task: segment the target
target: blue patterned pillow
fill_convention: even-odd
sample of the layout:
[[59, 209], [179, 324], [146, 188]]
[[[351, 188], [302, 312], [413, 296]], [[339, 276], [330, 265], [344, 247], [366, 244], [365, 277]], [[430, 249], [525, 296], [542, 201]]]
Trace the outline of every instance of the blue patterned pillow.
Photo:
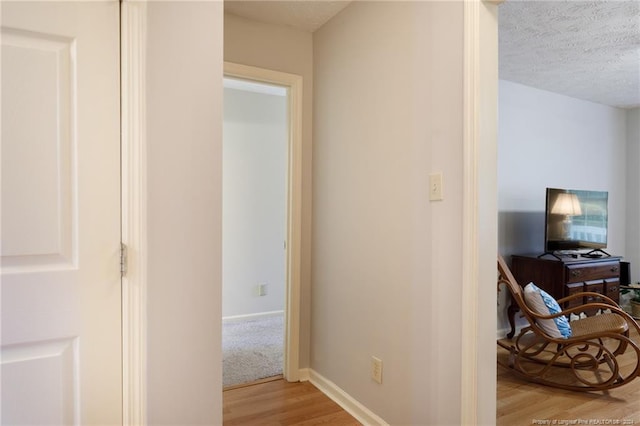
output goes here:
[[[526, 302], [530, 309], [541, 315], [549, 315], [561, 312], [561, 308], [555, 299], [545, 291], [539, 288], [533, 283], [529, 283], [524, 289], [524, 297]], [[572, 333], [571, 327], [569, 322], [565, 316], [561, 315], [553, 319], [537, 320], [537, 323], [546, 333], [555, 338], [566, 338], [571, 337]]]

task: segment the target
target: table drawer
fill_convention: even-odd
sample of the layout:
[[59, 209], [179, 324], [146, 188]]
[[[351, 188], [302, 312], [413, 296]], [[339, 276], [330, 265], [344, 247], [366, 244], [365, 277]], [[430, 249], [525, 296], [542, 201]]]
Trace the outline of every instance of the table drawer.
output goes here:
[[614, 262], [606, 262], [589, 265], [578, 264], [580, 265], [566, 265], [566, 283], [581, 282], [600, 279], [619, 277], [620, 268], [618, 260]]
[[[573, 283], [565, 285], [565, 294], [567, 297], [577, 293], [580, 293], [584, 291], [583, 283]], [[579, 306], [583, 304], [583, 298], [577, 298], [565, 303], [564, 309], [571, 308], [575, 306]]]
[[614, 278], [610, 279], [605, 279], [605, 295], [613, 300], [619, 304], [619, 300], [620, 282], [618, 278]]
[[[592, 292], [600, 294], [604, 294], [604, 282], [601, 280], [594, 281], [589, 281], [584, 283], [584, 292]], [[596, 296], [586, 296], [584, 299], [584, 303], [590, 303], [602, 301]]]

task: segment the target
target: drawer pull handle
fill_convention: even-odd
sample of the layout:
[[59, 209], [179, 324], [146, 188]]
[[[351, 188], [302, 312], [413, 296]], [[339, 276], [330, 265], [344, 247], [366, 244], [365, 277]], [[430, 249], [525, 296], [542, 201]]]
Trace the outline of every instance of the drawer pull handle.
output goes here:
[[572, 270], [571, 273], [572, 276], [575, 277], [579, 277], [581, 275], [581, 271], [579, 270]]
[[611, 272], [616, 272], [618, 271], [618, 267], [612, 267], [611, 270]]

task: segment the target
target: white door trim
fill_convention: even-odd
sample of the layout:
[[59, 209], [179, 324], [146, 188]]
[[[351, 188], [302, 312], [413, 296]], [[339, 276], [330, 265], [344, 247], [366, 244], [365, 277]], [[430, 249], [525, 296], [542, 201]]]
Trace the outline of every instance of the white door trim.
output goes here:
[[127, 272], [122, 279], [123, 394], [123, 425], [145, 425], [147, 413], [146, 400], [146, 349], [147, 345], [146, 336], [147, 324], [146, 320], [147, 274], [146, 251], [147, 245], [147, 181], [145, 117], [146, 53], [146, 2], [125, 0], [121, 4], [121, 152], [122, 242], [128, 247]]
[[299, 381], [300, 282], [301, 246], [301, 201], [302, 195], [301, 188], [302, 166], [302, 76], [229, 62], [224, 62], [224, 75], [239, 78], [284, 86], [289, 89], [288, 100], [289, 106], [288, 177], [287, 206], [287, 237], [285, 324], [284, 376], [286, 380], [292, 382]]
[[464, 0], [464, 61], [463, 80], [464, 88], [463, 121], [464, 125], [463, 142], [464, 175], [463, 180], [463, 242], [462, 259], [463, 277], [461, 297], [462, 314], [461, 405], [461, 424], [495, 424], [496, 401], [495, 344], [495, 306], [496, 302], [495, 275], [497, 248], [497, 89], [498, 75], [497, 5], [501, 1]]

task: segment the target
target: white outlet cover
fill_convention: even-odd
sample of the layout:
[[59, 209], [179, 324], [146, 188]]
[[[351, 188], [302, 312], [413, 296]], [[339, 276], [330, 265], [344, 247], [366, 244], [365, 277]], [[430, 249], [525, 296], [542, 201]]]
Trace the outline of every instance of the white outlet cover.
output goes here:
[[371, 378], [376, 382], [380, 384], [382, 384], [382, 360], [372, 355], [371, 360]]
[[439, 201], [443, 200], [443, 190], [442, 188], [443, 184], [443, 180], [442, 173], [435, 173], [429, 175], [429, 201]]

